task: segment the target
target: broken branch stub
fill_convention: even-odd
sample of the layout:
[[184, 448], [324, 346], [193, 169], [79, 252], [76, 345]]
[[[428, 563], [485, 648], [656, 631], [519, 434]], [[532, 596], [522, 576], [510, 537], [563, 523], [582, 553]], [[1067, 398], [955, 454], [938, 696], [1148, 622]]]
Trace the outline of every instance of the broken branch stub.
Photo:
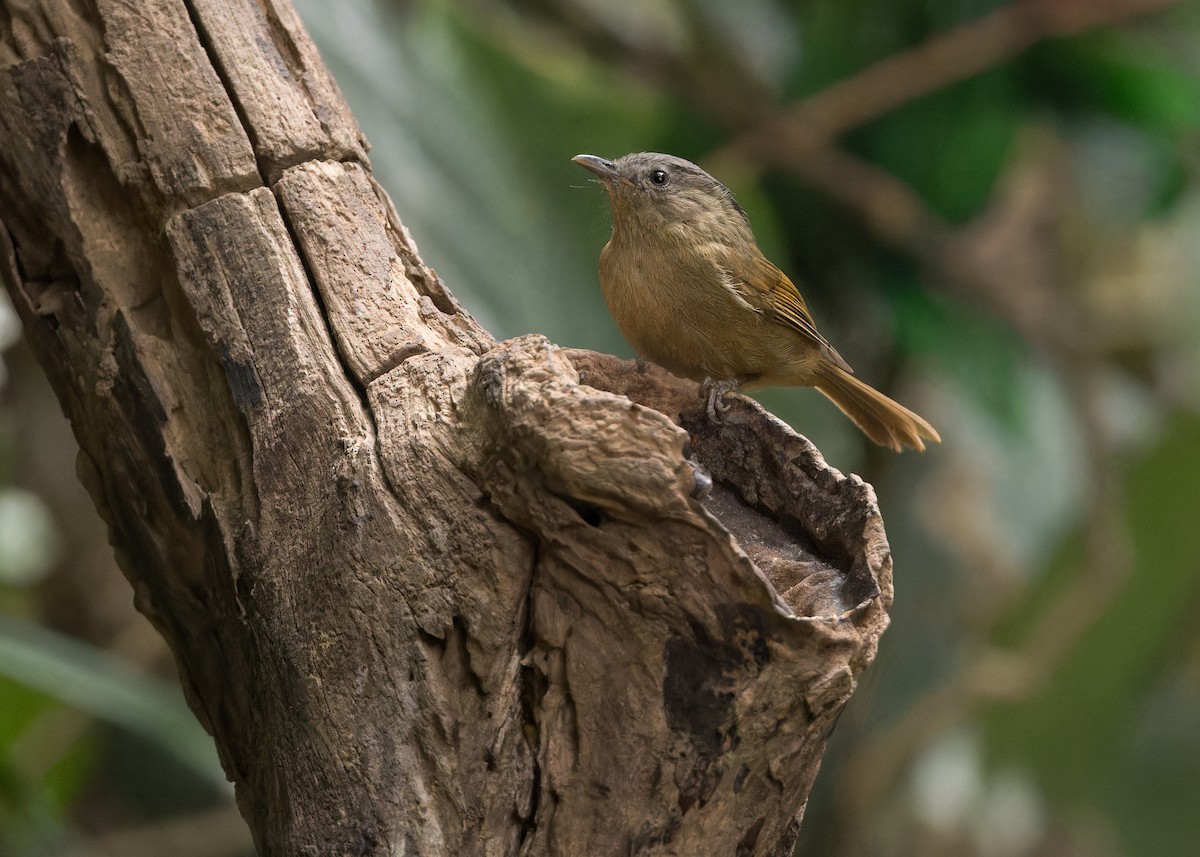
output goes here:
[[[721, 424], [708, 423], [694, 386], [606, 355], [558, 350], [536, 336], [502, 343], [481, 359], [470, 387], [471, 414], [484, 438], [478, 481], [499, 513], [538, 544], [530, 591], [526, 667], [534, 673], [526, 702], [538, 730], [539, 795], [531, 853], [787, 854], [830, 728], [885, 629], [890, 598], [890, 559], [872, 489], [829, 468], [812, 445], [748, 400], [738, 400]], [[698, 470], [711, 472], [717, 485], [707, 499]], [[683, 415], [690, 435], [655, 407]], [[630, 403], [621, 392], [655, 406]]]

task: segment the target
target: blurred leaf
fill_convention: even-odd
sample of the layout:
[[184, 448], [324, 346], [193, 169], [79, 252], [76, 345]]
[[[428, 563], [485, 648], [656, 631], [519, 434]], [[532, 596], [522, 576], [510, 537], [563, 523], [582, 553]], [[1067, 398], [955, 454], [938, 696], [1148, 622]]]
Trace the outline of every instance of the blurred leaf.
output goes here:
[[[1102, 117], [1123, 122], [1140, 132], [1135, 149], [1125, 153], [1119, 172], [1135, 170], [1141, 176], [1142, 196], [1134, 202], [1135, 213], [1148, 217], [1162, 216], [1171, 210], [1194, 172], [1188, 166], [1189, 135], [1200, 131], [1200, 80], [1152, 44], [1134, 40], [1126, 33], [1103, 31], [1072, 39], [1048, 41], [1034, 48], [1019, 68], [1025, 89], [1032, 102], [1047, 102], [1067, 117]], [[1086, 123], [1081, 132], [1089, 137], [1096, 136], [1093, 128]]]
[[10, 756], [13, 745], [34, 722], [61, 709], [61, 704], [52, 697], [0, 675], [0, 854], [50, 854], [60, 842], [65, 830], [60, 818], [59, 808], [76, 793], [82, 778], [90, 768], [89, 762], [76, 754], [67, 766], [74, 775], [67, 781], [55, 778], [48, 789], [45, 783], [30, 783], [25, 772], [15, 769]]
[[39, 692], [23, 684], [6, 677], [4, 669], [0, 666], [0, 748], [7, 749], [14, 739], [37, 717], [59, 705], [52, 696]]
[[913, 282], [896, 279], [890, 289], [894, 307], [897, 339], [903, 352], [931, 357], [942, 373], [956, 381], [963, 393], [976, 401], [1002, 425], [1014, 430], [1021, 426], [1023, 391], [1019, 375], [1020, 361], [1026, 350], [1020, 339], [1009, 329], [978, 309], [957, 303], [923, 289]]
[[993, 70], [910, 103], [850, 136], [851, 145], [914, 187], [937, 213], [947, 220], [961, 222], [978, 212], [987, 201], [1006, 160], [1019, 125], [1024, 119], [1024, 108], [1011, 75], [1005, 70]]
[[[1194, 479], [1200, 471], [1200, 415], [1177, 412], [1158, 446], [1130, 471], [1126, 484], [1126, 522], [1135, 564], [1122, 592], [1107, 612], [1085, 633], [1045, 690], [1017, 706], [997, 708], [989, 717], [991, 751], [997, 759], [1018, 761], [1035, 774], [1047, 794], [1068, 809], [1076, 804], [1094, 803], [1117, 825], [1127, 853], [1191, 854], [1191, 814], [1200, 803], [1200, 758], [1178, 761], [1173, 776], [1147, 776], [1147, 759], [1134, 749], [1135, 725], [1145, 717], [1145, 694], [1164, 683], [1178, 667], [1182, 639], [1194, 632], [1190, 626], [1200, 599], [1200, 584], [1195, 575], [1200, 548], [1200, 506], [1197, 502]], [[1077, 547], [1054, 558], [1076, 574], [1081, 559]], [[1049, 586], [1038, 593], [1039, 598], [1053, 598], [1060, 586]], [[1200, 710], [1193, 710], [1182, 718], [1188, 725], [1200, 721]], [[1047, 604], [1026, 604], [1021, 612], [1037, 612]], [[1065, 572], [1059, 567], [1049, 577], [1061, 581]], [[1135, 778], [1141, 787], [1129, 788]]]
[[884, 4], [873, 0], [808, 0], [793, 4], [803, 36], [802, 59], [789, 92], [794, 98], [808, 95], [873, 63], [910, 49], [952, 27], [981, 17], [1003, 4], [1005, 0], [893, 0]]
[[1176, 146], [1167, 141], [1153, 140], [1148, 142], [1151, 167], [1145, 213], [1147, 218], [1156, 218], [1166, 216], [1182, 198], [1192, 177]]
[[1023, 65], [1023, 77], [1028, 96], [1035, 101], [1047, 101], [1066, 113], [1099, 112], [1111, 115], [1148, 130], [1172, 136], [1200, 129], [1200, 83], [1152, 45], [1134, 41], [1127, 35], [1112, 31], [1099, 31], [1072, 39], [1047, 41], [1032, 49]]
[[929, 22], [922, 10], [927, 4], [922, 0], [898, 0], [885, 4], [862, 0], [814, 0], [800, 5], [796, 10], [803, 42], [800, 65], [789, 94], [795, 97], [809, 95], [836, 81], [849, 76], [870, 64], [909, 47], [927, 33]]
[[48, 801], [60, 815], [66, 811], [72, 801], [86, 785], [98, 766], [106, 745], [105, 737], [94, 730], [90, 730], [73, 741], [46, 773], [41, 784], [42, 790]]
[[177, 689], [166, 683], [137, 674], [123, 664], [84, 644], [57, 633], [0, 615], [0, 676], [52, 697], [101, 719], [120, 726], [155, 743], [199, 778], [227, 788], [211, 739], [206, 735], [184, 703]]
[[875, 14], [866, 7], [872, 5], [863, 0], [816, 0], [804, 4], [798, 14], [803, 45], [800, 60], [795, 70], [795, 78], [789, 88], [789, 96], [798, 97], [809, 95], [852, 73], [871, 61], [885, 54], [889, 49], [887, 45], [876, 46], [875, 40], [866, 37], [862, 30], [875, 20]]
[[24, 789], [15, 776], [0, 762], [0, 854], [39, 857], [60, 854], [68, 832], [43, 792]]
[[[8, 788], [0, 788], [0, 803], [7, 799], [26, 803], [36, 799], [58, 808], [65, 806], [75, 796], [94, 767], [96, 756], [96, 743], [93, 735], [85, 735], [80, 739], [72, 740], [71, 745], [49, 767], [33, 794], [27, 794], [29, 784], [19, 784], [18, 772], [7, 770], [0, 778], [10, 784]], [[0, 757], [11, 765], [11, 752], [18, 743], [29, 745], [30, 730], [40, 723], [46, 722], [64, 710], [62, 704], [51, 695], [20, 684], [0, 674]], [[0, 642], [0, 658], [6, 652]], [[36, 746], [41, 750], [40, 741]]]

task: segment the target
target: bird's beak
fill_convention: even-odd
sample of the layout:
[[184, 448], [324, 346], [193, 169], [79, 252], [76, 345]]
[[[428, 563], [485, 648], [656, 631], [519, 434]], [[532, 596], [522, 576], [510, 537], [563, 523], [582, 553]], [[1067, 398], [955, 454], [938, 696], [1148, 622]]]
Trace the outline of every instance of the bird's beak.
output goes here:
[[596, 175], [602, 183], [613, 183], [620, 182], [630, 184], [629, 179], [622, 175], [613, 162], [594, 155], [586, 154], [579, 154], [571, 160]]

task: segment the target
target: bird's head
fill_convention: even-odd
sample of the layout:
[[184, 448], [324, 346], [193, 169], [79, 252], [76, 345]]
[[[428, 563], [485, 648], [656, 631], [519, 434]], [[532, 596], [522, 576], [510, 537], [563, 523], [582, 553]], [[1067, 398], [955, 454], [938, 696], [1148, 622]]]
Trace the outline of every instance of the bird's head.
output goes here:
[[700, 167], [684, 159], [662, 153], [633, 153], [612, 161], [593, 155], [577, 155], [573, 161], [593, 173], [609, 193], [616, 229], [628, 229], [634, 233], [663, 235], [681, 228], [711, 240], [728, 240], [735, 237], [752, 238], [747, 217], [728, 189]]

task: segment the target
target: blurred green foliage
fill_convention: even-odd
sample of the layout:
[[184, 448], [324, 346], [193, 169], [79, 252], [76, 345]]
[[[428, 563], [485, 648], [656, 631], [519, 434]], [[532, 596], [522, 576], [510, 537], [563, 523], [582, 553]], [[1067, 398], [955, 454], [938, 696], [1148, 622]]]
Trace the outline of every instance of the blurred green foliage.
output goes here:
[[[1119, 595], [1086, 631], [1048, 683], [1018, 705], [998, 707], [985, 721], [989, 748], [996, 759], [1019, 764], [1034, 774], [1046, 795], [1067, 813], [1084, 805], [1099, 809], [1112, 821], [1126, 854], [1183, 854], [1187, 845], [1181, 824], [1200, 803], [1200, 737], [1184, 708], [1188, 703], [1179, 673], [1196, 642], [1195, 609], [1200, 592], [1200, 579], [1196, 574], [1200, 543], [1194, 483], [1180, 475], [1200, 473], [1200, 415], [1182, 412], [1171, 419], [1153, 449], [1131, 466], [1122, 489], [1122, 518], [1115, 523], [1128, 533], [1131, 563], [1121, 571], [1127, 579], [1111, 580], [1097, 574], [1095, 587], [1119, 586]], [[1044, 576], [1061, 587], [1085, 561], [1079, 539], [1073, 538]], [[1043, 607], [1050, 587], [1040, 588], [1031, 606]], [[1195, 705], [1199, 688], [1192, 686], [1190, 704]]]
[[[147, 811], [172, 813], [229, 796], [228, 787], [209, 738], [184, 704], [177, 687], [165, 681], [146, 678], [121, 661], [107, 656], [95, 647], [29, 623], [0, 616], [0, 745], [0, 835], [0, 854], [58, 854], [74, 836], [63, 821], [73, 802], [81, 797], [98, 768], [121, 769], [120, 748], [136, 750], [138, 762], [130, 767], [135, 781], [125, 787], [138, 796]], [[92, 720], [109, 725], [106, 731], [88, 727]], [[155, 806], [164, 793], [172, 796], [167, 806]], [[122, 735], [137, 736], [137, 741], [120, 740]]]
[[[834, 199], [803, 176], [737, 155], [728, 81], [746, 81], [745, 100], [770, 113], [1007, 6], [979, 0], [759, 0], [735, 5], [715, 1], [351, 0], [333, 5], [301, 0], [298, 7], [373, 145], [372, 164], [424, 254], [466, 306], [499, 338], [537, 331], [562, 344], [632, 355], [605, 311], [596, 283], [596, 257], [608, 234], [605, 198], [570, 156], [666, 150], [711, 166], [746, 206], [766, 253], [800, 281], [821, 327], [863, 376], [929, 415], [947, 441], [923, 457], [896, 457], [868, 447], [841, 415], [811, 391], [763, 391], [765, 404], [819, 444], [834, 466], [863, 473], [877, 487], [895, 556], [897, 600], [879, 658], [839, 726], [806, 816], [802, 854], [1024, 857], [1194, 854], [1190, 809], [1200, 805], [1200, 637], [1196, 626], [1200, 456], [1200, 191], [1200, 15], [1194, 2], [1067, 36], [1057, 31], [983, 71], [918, 94], [830, 142], [876, 175], [894, 179], [942, 232], [899, 243], [872, 226], [865, 207]], [[106, 830], [105, 810], [126, 824], [191, 812], [227, 798], [208, 742], [163, 683], [114, 665], [95, 637], [73, 644], [7, 622], [0, 626], [0, 854], [48, 854]], [[72, 560], [51, 529], [33, 541], [46, 569], [0, 577], [0, 610], [29, 619], [50, 613], [50, 583], [71, 576]], [[48, 487], [8, 466], [26, 456], [10, 429], [0, 442], [0, 467], [34, 494]], [[53, 764], [29, 765], [44, 735]]]

